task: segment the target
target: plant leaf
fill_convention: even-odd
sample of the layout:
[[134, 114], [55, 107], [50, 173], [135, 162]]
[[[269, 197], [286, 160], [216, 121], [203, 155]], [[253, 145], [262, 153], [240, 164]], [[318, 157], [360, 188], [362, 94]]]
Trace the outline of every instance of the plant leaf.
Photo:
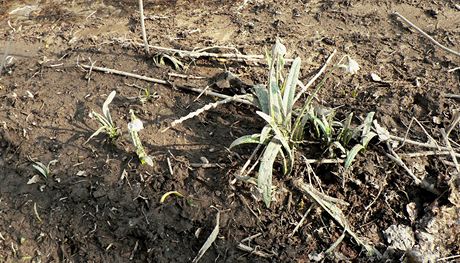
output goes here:
[[251, 135], [247, 135], [240, 137], [233, 141], [231, 145], [228, 147], [231, 149], [236, 146], [243, 144], [247, 144], [252, 143], [259, 144], [261, 135], [259, 134], [253, 134]]
[[280, 123], [281, 117], [282, 116], [281, 107], [282, 107], [280, 102], [282, 101], [280, 89], [276, 80], [272, 80], [271, 82], [270, 80], [269, 91], [269, 98], [270, 116], [273, 117], [276, 123]]
[[346, 153], [346, 149], [344, 148], [340, 142], [336, 141], [334, 141], [331, 145], [331, 147], [334, 147], [338, 149], [343, 153]]
[[258, 84], [253, 87], [255, 93], [258, 99], [259, 105], [260, 110], [268, 114], [270, 114], [269, 99], [269, 95], [267, 89], [264, 85]]
[[263, 118], [266, 122], [270, 124], [271, 127], [275, 133], [275, 139], [278, 139], [281, 143], [283, 147], [284, 147], [289, 158], [289, 166], [288, 170], [290, 170], [293, 165], [294, 161], [293, 153], [288, 141], [289, 139], [290, 138], [285, 136], [271, 117], [264, 113], [259, 111], [255, 112]]
[[368, 132], [370, 133], [367, 133], [365, 137], [362, 138], [362, 144], [364, 148], [367, 148], [368, 143], [376, 136], [377, 136], [377, 134], [373, 132]]
[[262, 144], [266, 144], [267, 139], [270, 137], [270, 132], [271, 134], [272, 129], [270, 125], [266, 125], [262, 130], [262, 131], [260, 135], [260, 143]]
[[348, 153], [345, 162], [344, 167], [345, 165], [345, 169], [348, 169], [358, 153], [365, 148], [364, 147], [364, 146], [360, 144], [356, 144]]
[[353, 133], [351, 127], [351, 123], [353, 116], [353, 112], [351, 112], [347, 117], [343, 124], [343, 126], [338, 137], [339, 141], [346, 147], [350, 141], [352, 137]]
[[284, 91], [283, 96], [283, 107], [285, 115], [284, 118], [284, 125], [285, 127], [290, 126], [291, 120], [292, 110], [294, 103], [294, 97], [299, 76], [300, 72], [301, 59], [298, 56], [293, 62], [287, 79], [286, 79]]
[[160, 199], [160, 203], [164, 203], [167, 198], [171, 195], [175, 195], [179, 197], [184, 197], [180, 192], [176, 191], [169, 191], [162, 195], [162, 197]]
[[218, 212], [216, 218], [216, 224], [213, 230], [199, 251], [197, 255], [193, 260], [192, 263], [197, 263], [206, 252], [212, 244], [216, 239], [218, 235], [219, 231], [220, 213], [221, 212]]
[[267, 146], [262, 156], [260, 165], [259, 170], [259, 174], [257, 180], [258, 187], [262, 192], [263, 199], [267, 207], [269, 207], [271, 202], [272, 196], [272, 183], [273, 165], [276, 158], [278, 154], [281, 150], [282, 145], [272, 140]]
[[92, 134], [84, 143], [85, 144], [89, 142], [92, 138], [96, 136], [104, 130], [107, 128], [104, 126], [102, 126]]
[[366, 117], [363, 124], [364, 124], [363, 130], [362, 133], [362, 137], [366, 137], [366, 135], [370, 132], [372, 125], [372, 123], [375, 112], [369, 112]]
[[390, 135], [389, 131], [385, 128], [379, 125], [376, 119], [375, 121], [374, 119], [373, 123], [379, 137], [379, 139], [382, 143], [382, 141], [386, 141], [390, 139]]
[[104, 115], [107, 120], [110, 124], [110, 126], [113, 126], [113, 122], [110, 114], [109, 109], [108, 107], [110, 103], [111, 103], [114, 98], [116, 94], [116, 91], [112, 91], [109, 95], [104, 103], [102, 108], [103, 112]]
[[47, 167], [42, 163], [40, 162], [35, 162], [35, 160], [33, 165], [32, 163], [33, 168], [37, 170], [45, 179], [48, 177], [49, 171]]

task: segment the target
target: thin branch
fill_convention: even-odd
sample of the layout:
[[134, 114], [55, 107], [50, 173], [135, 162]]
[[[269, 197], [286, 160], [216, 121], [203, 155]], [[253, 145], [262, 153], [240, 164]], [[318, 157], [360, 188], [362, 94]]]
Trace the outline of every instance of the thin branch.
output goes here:
[[308, 159], [304, 158], [304, 162], [307, 164], [335, 164], [344, 163], [344, 160], [342, 159]]
[[[218, 58], [231, 60], [241, 62], [253, 62], [262, 64], [266, 63], [266, 59], [264, 55], [252, 54], [247, 55], [236, 53], [223, 53], [205, 52], [201, 52], [200, 50], [210, 49], [208, 48], [197, 49], [198, 51], [194, 50], [193, 51], [177, 49], [153, 45], [149, 45], [149, 48], [154, 49], [161, 52], [167, 52], [176, 54], [181, 57], [189, 57], [195, 59], [206, 57], [209, 58]], [[131, 41], [131, 44], [137, 46], [144, 46], [144, 44], [135, 41]], [[287, 58], [285, 60], [286, 64], [293, 63], [294, 59]], [[121, 40], [115, 40], [121, 42]]]
[[447, 151], [451, 150], [447, 147], [434, 145], [435, 144], [423, 143], [416, 141], [399, 137], [398, 136], [390, 135], [389, 134], [389, 138], [396, 141], [403, 142], [417, 146], [428, 148], [442, 150]]
[[[324, 72], [327, 66], [330, 62], [335, 54], [336, 54], [336, 50], [334, 48], [334, 50], [331, 54], [327, 59], [325, 63], [318, 72], [305, 86], [301, 87], [302, 88], [300, 92], [297, 95], [294, 100], [294, 103], [300, 98], [302, 94], [304, 94], [307, 90]], [[302, 84], [299, 80], [299, 84], [302, 85]]]
[[243, 239], [243, 240], [240, 241], [240, 243], [249, 242], [254, 239], [262, 235], [262, 233], [258, 233], [258, 234], [253, 235]]
[[223, 104], [225, 104], [234, 101], [238, 99], [246, 98], [248, 96], [246, 95], [235, 95], [235, 96], [222, 100], [212, 103], [210, 103], [199, 109], [195, 111], [191, 112], [185, 116], [178, 119], [172, 122], [169, 127], [168, 127], [161, 131], [164, 132], [169, 129], [174, 127], [179, 124], [187, 120], [195, 117], [203, 113], [204, 112], [217, 107]]
[[[449, 151], [421, 151], [423, 152], [405, 153], [400, 154], [401, 157], [414, 158], [419, 157], [432, 156], [436, 156], [451, 155], [451, 152]], [[460, 157], [460, 154], [456, 153], [454, 153], [454, 156], [459, 157]]]
[[443, 96], [446, 98], [460, 99], [460, 95], [455, 94], [445, 93]]
[[415, 184], [420, 186], [424, 189], [437, 195], [439, 195], [439, 191], [432, 185], [431, 185], [427, 182], [418, 178], [412, 171], [402, 160], [398, 154], [394, 151], [390, 143], [387, 140], [387, 147], [390, 152], [390, 154], [386, 153], [387, 157], [402, 167], [408, 173], [410, 177], [414, 180]]
[[303, 224], [303, 223], [313, 207], [314, 207], [314, 204], [312, 204], [307, 210], [304, 214], [303, 216], [294, 229], [288, 236], [291, 237], [294, 235]]
[[139, 0], [139, 6], [141, 25], [142, 33], [145, 49], [147, 55], [150, 54], [148, 41], [147, 38], [145, 26], [145, 21], [143, 5], [143, 0]]
[[432, 37], [426, 33], [421, 29], [411, 22], [406, 18], [397, 12], [392, 13], [397, 16], [401, 19], [407, 24], [416, 30], [431, 41], [433, 43], [445, 51], [454, 55], [459, 56], [460, 56], [460, 52], [458, 52], [447, 47], [441, 44]]
[[456, 155], [456, 154], [452, 148], [450, 143], [449, 140], [448, 136], [445, 131], [444, 128], [440, 128], [442, 129], [440, 130], [446, 145], [449, 149], [450, 154], [455, 165], [456, 170], [460, 173], [460, 166], [457, 160]]
[[[92, 70], [102, 72], [114, 74], [122, 76], [131, 77], [154, 83], [162, 84], [171, 86], [185, 90], [192, 91], [198, 93], [203, 92], [203, 89], [196, 88], [185, 86], [177, 86], [170, 82], [165, 80], [153, 78], [145, 76], [127, 72], [117, 70], [108, 68], [102, 67], [93, 66]], [[245, 99], [236, 98], [232, 101], [258, 107], [257, 104], [256, 99], [253, 97], [247, 100]], [[210, 96], [218, 97], [224, 99], [234, 98], [230, 96], [207, 90], [203, 94]], [[83, 68], [88, 69], [92, 67], [90, 65], [78, 64]]]
[[251, 254], [265, 258], [269, 258], [273, 256], [273, 254], [269, 254], [246, 245], [239, 243], [237, 246], [237, 248], [243, 251], [251, 253]]
[[460, 70], [460, 67], [455, 67], [457, 68], [450, 69], [446, 72], [450, 73], [455, 72], [455, 71]]

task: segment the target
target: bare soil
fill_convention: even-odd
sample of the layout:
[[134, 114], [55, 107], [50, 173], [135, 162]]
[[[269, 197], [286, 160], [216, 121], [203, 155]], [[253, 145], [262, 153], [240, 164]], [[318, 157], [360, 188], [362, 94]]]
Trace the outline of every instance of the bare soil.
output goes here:
[[[293, 178], [308, 178], [307, 168], [300, 157], [293, 173], [286, 177], [279, 171], [275, 172], [276, 199], [270, 208], [254, 198], [254, 187], [242, 181], [231, 182], [254, 148], [242, 147], [231, 151], [227, 148], [236, 137], [258, 131], [264, 124], [251, 106], [237, 103], [226, 104], [163, 132], [170, 122], [216, 100], [167, 85], [155, 84], [127, 77], [85, 70], [77, 63], [110, 68], [166, 80], [176, 85], [204, 88], [214, 76], [227, 70], [235, 74], [247, 85], [266, 82], [267, 69], [265, 64], [208, 58], [194, 59], [176, 57], [187, 65], [187, 71], [177, 70], [169, 63], [157, 66], [137, 43], [142, 43], [137, 0], [101, 1], [3, 1], [0, 7], [0, 262], [191, 262], [215, 226], [217, 210], [221, 211], [219, 236], [200, 262], [276, 262], [345, 261], [366, 262], [383, 260], [367, 256], [356, 242], [347, 236], [329, 256], [322, 255], [344, 232], [322, 209], [314, 207], [296, 234], [290, 235], [312, 202], [292, 185]], [[255, 54], [264, 54], [279, 36], [288, 49], [287, 57], [301, 56], [302, 62], [301, 80], [305, 83], [314, 75], [335, 48], [340, 56], [347, 54], [359, 61], [361, 69], [355, 76], [331, 78], [318, 96], [324, 106], [337, 108], [337, 119], [341, 120], [352, 111], [360, 118], [375, 110], [377, 120], [393, 134], [426, 143], [431, 135], [440, 145], [445, 145], [439, 129], [449, 127], [459, 102], [445, 94], [460, 94], [460, 70], [447, 72], [460, 65], [460, 58], [441, 50], [390, 13], [397, 11], [415, 23], [444, 45], [460, 50], [460, 10], [456, 1], [368, 0], [254, 1], [181, 1], [145, 0], [147, 34], [151, 45], [188, 50], [212, 47], [208, 52]], [[402, 158], [409, 168], [441, 191], [434, 195], [418, 186], [405, 170], [387, 157], [385, 144], [374, 140], [366, 152], [359, 154], [351, 170], [344, 174], [342, 164], [312, 164], [325, 194], [347, 201], [350, 207], [342, 207], [353, 231], [381, 251], [389, 262], [421, 258], [401, 250], [392, 250], [384, 231], [393, 225], [406, 225], [415, 232], [415, 248], [437, 258], [460, 254], [460, 202], [455, 203], [455, 189], [449, 189], [448, 182], [456, 173], [449, 155]], [[93, 110], [100, 112], [102, 104], [112, 89], [118, 92], [110, 107], [113, 118], [123, 134], [112, 143], [101, 135], [83, 144], [99, 126], [88, 114]], [[131, 108], [146, 125], [140, 134], [147, 152], [154, 157], [155, 167], [140, 165], [126, 129]], [[45, 164], [55, 159], [50, 177], [28, 185], [37, 171], [32, 168], [30, 158]], [[236, 248], [242, 239], [261, 233], [246, 244], [269, 257], [265, 257]], [[316, 148], [307, 144], [296, 153], [307, 158], [322, 158]], [[140, 87], [154, 91], [158, 96], [144, 103], [139, 102]], [[231, 95], [243, 92], [240, 88], [212, 86], [218, 92]], [[206, 77], [202, 79], [182, 79], [168, 75], [173, 72]], [[457, 126], [450, 135], [452, 146], [458, 148], [460, 134]], [[169, 191], [179, 191], [184, 197], [172, 196], [160, 204], [161, 195]], [[426, 149], [407, 145], [400, 152], [419, 152]], [[214, 166], [208, 168], [196, 166], [204, 157]], [[372, 81], [371, 73], [377, 74], [383, 81]], [[415, 117], [425, 128], [411, 122]], [[436, 248], [430, 250], [425, 247], [427, 242]]]

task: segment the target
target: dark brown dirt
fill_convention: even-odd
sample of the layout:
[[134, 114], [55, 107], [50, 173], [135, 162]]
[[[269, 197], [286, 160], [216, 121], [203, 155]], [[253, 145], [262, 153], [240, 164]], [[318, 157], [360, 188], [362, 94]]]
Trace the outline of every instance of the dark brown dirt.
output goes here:
[[[255, 199], [251, 185], [242, 182], [230, 183], [253, 149], [245, 146], [230, 152], [227, 148], [236, 137], [255, 132], [265, 125], [248, 105], [226, 104], [163, 132], [170, 122], [216, 100], [165, 86], [93, 71], [90, 75], [76, 64], [95, 62], [96, 65], [163, 79], [175, 70], [170, 65], [158, 66], [134, 42], [142, 43], [136, 1], [42, 1], [26, 17], [9, 13], [33, 1], [0, 1], [0, 262], [191, 262], [215, 225], [216, 208], [221, 211], [219, 236], [200, 262], [310, 262], [339, 238], [343, 230], [323, 211], [315, 207], [295, 236], [289, 236], [312, 202], [292, 186], [292, 178], [307, 177], [307, 169], [300, 159], [293, 173], [287, 178], [278, 173], [273, 180], [277, 188], [276, 200], [270, 209]], [[150, 43], [158, 46], [187, 49], [215, 46], [230, 46], [245, 54], [263, 54], [279, 36], [288, 49], [288, 57], [300, 56], [302, 60], [301, 80], [307, 82], [335, 48], [341, 56], [348, 54], [358, 61], [362, 69], [352, 77], [333, 76], [319, 95], [322, 105], [338, 108], [338, 120], [353, 111], [359, 118], [371, 111], [376, 111], [376, 119], [392, 133], [403, 137], [412, 119], [416, 118], [438, 142], [442, 142], [440, 128], [447, 127], [459, 102], [443, 97], [445, 93], [460, 94], [460, 71], [446, 72], [460, 65], [460, 58], [441, 50], [390, 14], [397, 10], [448, 47], [460, 50], [460, 12], [453, 1], [340, 1], [324, 0], [302, 1], [231, 1], [153, 1], [145, 1], [146, 24]], [[427, 226], [427, 219], [448, 210], [458, 215], [460, 210], [450, 203], [447, 183], [455, 170], [437, 157], [405, 158], [406, 163], [436, 185], [443, 194], [435, 195], [418, 187], [404, 170], [385, 157], [386, 147], [374, 140], [369, 149], [358, 156], [352, 170], [345, 175], [340, 165], [313, 165], [324, 192], [352, 204], [343, 208], [353, 230], [383, 253], [389, 246], [382, 232], [393, 224], [409, 225], [416, 231]], [[247, 84], [264, 82], [267, 74], [265, 66], [221, 60], [201, 59], [192, 61], [182, 59], [188, 66], [187, 74], [211, 78], [227, 69], [236, 74]], [[113, 89], [118, 93], [110, 107], [113, 118], [123, 135], [113, 143], [106, 141], [102, 135], [84, 144], [98, 126], [88, 115], [91, 110], [100, 111], [102, 103]], [[126, 129], [131, 108], [146, 125], [140, 134], [147, 152], [155, 158], [155, 167], [140, 165]], [[347, 237], [326, 261], [372, 261], [353, 240]], [[51, 169], [51, 176], [34, 184], [26, 184], [35, 174], [28, 157], [46, 164], [52, 160], [59, 160]], [[259, 233], [248, 245], [273, 256], [265, 258], [236, 249], [242, 239]], [[133, 84], [156, 92], [160, 96], [143, 104], [132, 98], [140, 94]], [[458, 238], [451, 238], [439, 257], [459, 254]], [[424, 131], [414, 123], [408, 136], [423, 143], [428, 140]], [[177, 84], [203, 88], [208, 81], [171, 79]], [[213, 168], [194, 168], [190, 164], [203, 162], [201, 157], [220, 165]], [[320, 154], [305, 145], [297, 154], [319, 159]], [[180, 191], [185, 198], [170, 197], [162, 205], [159, 198], [168, 191]], [[417, 204], [417, 221], [411, 221], [406, 208], [411, 202]], [[460, 133], [457, 128], [450, 136], [456, 148]], [[384, 82], [373, 82], [370, 73], [377, 73]], [[459, 222], [449, 225], [453, 233], [459, 233]], [[399, 251], [392, 259], [398, 262], [404, 253]], [[4, 63], [7, 55], [14, 57], [12, 64]], [[219, 92], [231, 94], [239, 89]], [[445, 229], [439, 232], [448, 237]]]

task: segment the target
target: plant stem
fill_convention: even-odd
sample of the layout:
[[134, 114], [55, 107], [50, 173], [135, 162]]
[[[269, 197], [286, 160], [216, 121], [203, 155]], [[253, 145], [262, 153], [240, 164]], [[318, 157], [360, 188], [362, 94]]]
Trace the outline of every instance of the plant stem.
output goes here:
[[145, 25], [145, 21], [143, 6], [143, 0], [139, 0], [139, 6], [140, 16], [141, 24], [143, 39], [145, 47], [145, 50], [148, 56], [149, 52], [150, 54], [149, 50], [149, 46], [146, 33]]

